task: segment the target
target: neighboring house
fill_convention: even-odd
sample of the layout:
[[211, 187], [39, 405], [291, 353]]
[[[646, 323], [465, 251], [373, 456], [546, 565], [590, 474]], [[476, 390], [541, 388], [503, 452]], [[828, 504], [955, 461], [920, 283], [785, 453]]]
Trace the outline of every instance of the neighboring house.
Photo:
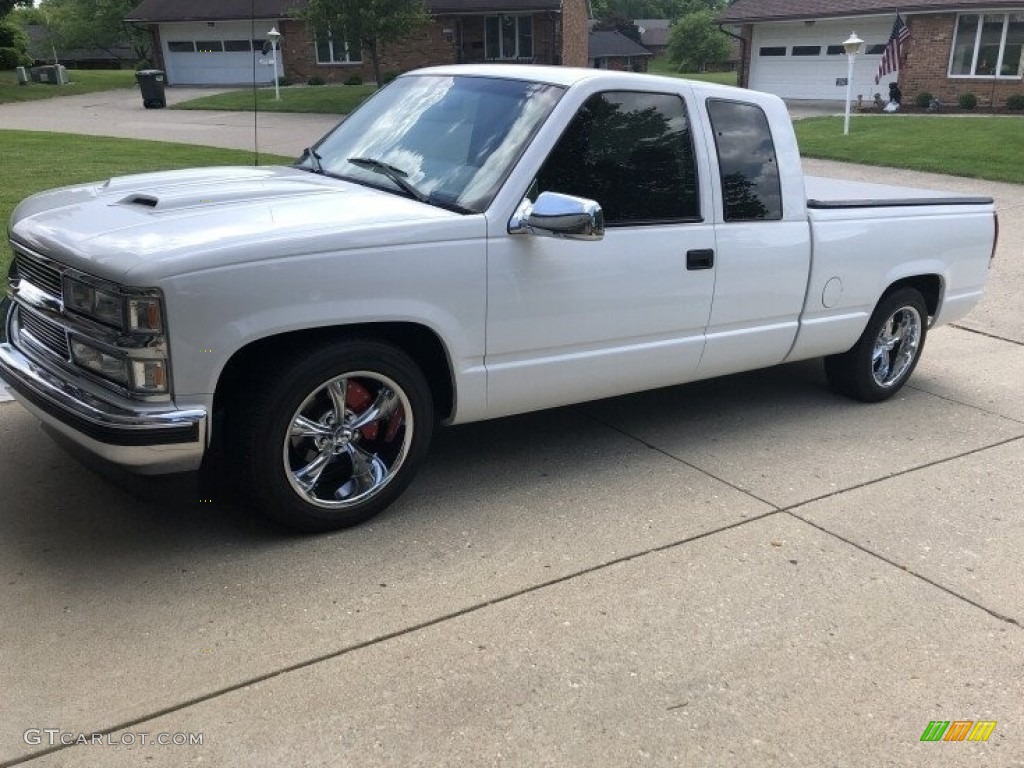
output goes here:
[[636, 19], [633, 23], [639, 29], [641, 45], [656, 56], [662, 54], [668, 46], [669, 36], [669, 29], [671, 21], [667, 19]]
[[[903, 4], [871, 0], [736, 0], [717, 20], [744, 38], [744, 53], [740, 68], [739, 84], [794, 99], [844, 99], [847, 60], [841, 44], [854, 32], [865, 41], [864, 52], [856, 57], [852, 93], [870, 100], [874, 94], [888, 95], [888, 84], [897, 81], [907, 101], [926, 91], [945, 102], [955, 102], [960, 93], [973, 92], [982, 104], [1003, 104], [1007, 96], [1023, 92], [1024, 0], [957, 0], [910, 0]], [[877, 86], [873, 80], [894, 24], [897, 7], [912, 36], [903, 46], [904, 58], [898, 71], [885, 75]]]
[[[278, 74], [300, 82], [315, 76], [334, 83], [358, 76], [371, 81], [374, 73], [368, 56], [336, 30], [323, 30], [314, 36], [297, 15], [303, 0], [143, 0], [125, 21], [148, 28], [153, 39], [154, 65], [166, 71], [169, 84], [186, 85], [204, 84], [223, 85], [273, 82], [273, 57], [262, 52], [268, 31], [275, 26], [281, 33]], [[425, 0], [432, 21], [405, 40], [388, 46], [382, 54], [382, 72], [399, 72], [430, 65], [492, 61], [585, 66], [587, 62], [587, 0]]]
[[65, 50], [56, 45], [49, 30], [45, 26], [37, 24], [28, 24], [25, 29], [30, 41], [28, 53], [37, 64], [53, 64], [55, 55], [59, 63], [69, 68], [84, 69], [118, 69], [124, 66], [132, 67], [136, 63], [135, 52], [127, 41], [107, 49], [77, 49]]
[[589, 36], [589, 66], [595, 68], [629, 71], [646, 72], [653, 53], [618, 31], [590, 31]]

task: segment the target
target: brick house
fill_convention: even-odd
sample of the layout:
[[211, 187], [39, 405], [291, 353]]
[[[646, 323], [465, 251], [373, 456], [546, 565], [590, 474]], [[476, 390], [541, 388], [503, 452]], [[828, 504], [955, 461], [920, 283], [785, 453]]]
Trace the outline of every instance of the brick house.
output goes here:
[[[273, 83], [272, 59], [261, 52], [268, 31], [274, 26], [281, 32], [279, 73], [300, 83], [314, 76], [329, 82], [341, 82], [357, 75], [370, 82], [374, 78], [369, 58], [343, 37], [326, 30], [313, 34], [297, 16], [303, 0], [142, 0], [125, 21], [148, 29], [153, 39], [154, 66], [165, 70], [170, 85]], [[492, 61], [587, 66], [587, 0], [425, 0], [432, 21], [405, 40], [387, 47], [381, 58], [382, 70], [399, 72], [430, 65]]]
[[[889, 82], [898, 82], [906, 100], [911, 100], [920, 92], [929, 92], [944, 102], [953, 102], [963, 93], [973, 93], [981, 104], [1002, 105], [1010, 94], [1024, 94], [1024, 0], [909, 0], [901, 5], [877, 0], [736, 0], [719, 18], [719, 22], [742, 38], [744, 48], [739, 69], [740, 85], [794, 99], [844, 99], [847, 62], [841, 43], [854, 31], [866, 44], [856, 59], [852, 91], [870, 100], [875, 92], [886, 96]], [[886, 75], [876, 86], [874, 77], [893, 26], [897, 7], [912, 36], [903, 46], [904, 57], [898, 72]]]
[[617, 31], [596, 30], [589, 33], [589, 66], [595, 68], [629, 71], [646, 72], [649, 60], [654, 56], [649, 50]]

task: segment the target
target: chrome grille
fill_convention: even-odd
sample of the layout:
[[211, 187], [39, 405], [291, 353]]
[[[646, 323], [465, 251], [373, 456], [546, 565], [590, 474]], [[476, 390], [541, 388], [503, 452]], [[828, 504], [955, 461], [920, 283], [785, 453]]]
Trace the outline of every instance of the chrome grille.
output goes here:
[[62, 327], [32, 312], [20, 309], [18, 315], [22, 332], [27, 334], [42, 347], [65, 360], [70, 359], [70, 352], [67, 334]]
[[62, 299], [62, 283], [60, 271], [48, 263], [41, 261], [16, 250], [15, 255], [15, 262], [19, 278], [24, 279], [36, 287], [50, 294], [58, 299]]

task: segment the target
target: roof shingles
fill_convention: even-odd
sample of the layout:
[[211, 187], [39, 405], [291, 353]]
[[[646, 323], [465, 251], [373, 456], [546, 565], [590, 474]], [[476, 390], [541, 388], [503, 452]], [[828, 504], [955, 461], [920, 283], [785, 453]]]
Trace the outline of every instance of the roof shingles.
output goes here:
[[953, 13], [964, 10], [974, 10], [1021, 7], [1022, 0], [914, 0], [902, 2], [886, 2], [878, 0], [736, 0], [718, 19], [719, 23], [732, 24], [771, 21], [802, 20], [825, 18], [837, 18], [866, 15], [923, 12], [942, 12]]

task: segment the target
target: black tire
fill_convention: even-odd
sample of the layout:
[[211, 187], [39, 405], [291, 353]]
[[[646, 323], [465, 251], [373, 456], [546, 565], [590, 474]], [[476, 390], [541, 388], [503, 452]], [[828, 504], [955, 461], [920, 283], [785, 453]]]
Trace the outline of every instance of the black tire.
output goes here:
[[911, 376], [920, 358], [926, 341], [928, 312], [924, 299], [920, 292], [912, 288], [901, 288], [883, 296], [876, 307], [863, 333], [855, 345], [846, 353], [825, 357], [825, 371], [830, 386], [837, 392], [865, 402], [879, 402], [894, 396]]
[[265, 515], [288, 528], [303, 532], [320, 532], [348, 527], [368, 520], [391, 504], [408, 486], [426, 455], [435, 422], [430, 389], [420, 369], [404, 352], [389, 344], [371, 340], [346, 340], [309, 350], [274, 368], [284, 372], [260, 387], [231, 420], [229, 440], [239, 446], [242, 489]]

